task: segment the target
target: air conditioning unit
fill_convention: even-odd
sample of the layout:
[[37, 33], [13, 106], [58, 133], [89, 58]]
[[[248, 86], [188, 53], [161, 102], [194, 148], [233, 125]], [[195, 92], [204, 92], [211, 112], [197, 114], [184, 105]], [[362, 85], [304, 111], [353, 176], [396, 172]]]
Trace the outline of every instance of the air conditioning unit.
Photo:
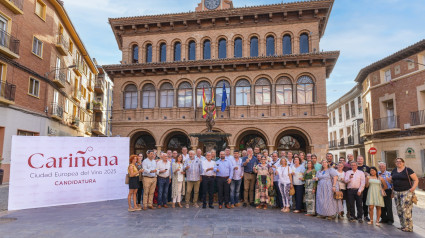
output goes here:
[[410, 129], [411, 126], [410, 123], [406, 123], [408, 124], [404, 124], [404, 129], [406, 130]]

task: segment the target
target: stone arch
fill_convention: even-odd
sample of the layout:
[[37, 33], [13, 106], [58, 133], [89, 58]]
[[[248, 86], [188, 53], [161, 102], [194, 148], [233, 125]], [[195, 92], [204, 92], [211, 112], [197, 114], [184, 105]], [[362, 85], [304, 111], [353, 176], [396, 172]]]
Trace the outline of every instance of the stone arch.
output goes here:
[[124, 92], [126, 87], [129, 85], [135, 85], [138, 89], [137, 84], [137, 83], [133, 81], [126, 81], [121, 87], [121, 92]]
[[301, 128], [297, 127], [288, 127], [281, 130], [274, 135], [273, 141], [275, 146], [274, 148], [279, 151], [283, 150], [297, 152], [301, 152], [310, 153], [311, 151], [312, 140], [310, 135], [306, 131]]
[[170, 83], [173, 87], [174, 89], [175, 87], [175, 86], [172, 80], [168, 79], [163, 79], [159, 81], [158, 84], [157, 90], [158, 89], [160, 89], [163, 84], [166, 83]]
[[174, 128], [176, 129], [171, 129], [164, 133], [164, 135], [162, 136], [160, 144], [163, 151], [165, 151], [169, 149], [172, 150], [176, 150], [181, 153], [181, 147], [186, 146], [190, 151], [191, 149], [191, 145], [192, 143], [188, 134], [185, 130]]
[[269, 81], [271, 85], [274, 81], [273, 82], [273, 78], [266, 74], [261, 74], [257, 76], [256, 76], [253, 81], [253, 82], [251, 83], [255, 85], [258, 80], [264, 78], [266, 78], [268, 81], [269, 79]]
[[311, 77], [311, 78], [316, 85], [317, 81], [316, 77], [312, 74], [308, 72], [304, 72], [299, 74], [298, 74], [294, 80], [294, 83], [297, 83], [298, 79], [303, 76], [307, 76]]
[[145, 159], [146, 157], [146, 150], [155, 149], [156, 149], [156, 141], [157, 141], [154, 134], [150, 131], [145, 129], [136, 129], [129, 133], [128, 137], [130, 137], [130, 154], [135, 154], [142, 153], [144, 157]]
[[249, 139], [248, 137], [252, 135], [256, 135], [262, 139], [264, 141], [261, 144], [260, 149], [268, 149], [268, 144], [270, 140], [268, 136], [264, 131], [259, 128], [254, 127], [250, 127], [242, 130], [237, 133], [238, 134], [233, 137], [233, 143], [236, 147], [236, 149], [247, 149], [240, 146], [243, 144], [243, 146], [247, 145], [247, 141], [241, 141], [244, 139]]

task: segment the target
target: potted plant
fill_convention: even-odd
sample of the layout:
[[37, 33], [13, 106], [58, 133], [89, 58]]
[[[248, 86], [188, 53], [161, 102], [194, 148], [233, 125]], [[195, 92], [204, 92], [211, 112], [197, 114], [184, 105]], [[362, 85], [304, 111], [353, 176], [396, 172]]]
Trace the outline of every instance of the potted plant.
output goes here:
[[419, 182], [418, 187], [420, 189], [425, 190], [425, 173], [424, 176], [419, 178]]

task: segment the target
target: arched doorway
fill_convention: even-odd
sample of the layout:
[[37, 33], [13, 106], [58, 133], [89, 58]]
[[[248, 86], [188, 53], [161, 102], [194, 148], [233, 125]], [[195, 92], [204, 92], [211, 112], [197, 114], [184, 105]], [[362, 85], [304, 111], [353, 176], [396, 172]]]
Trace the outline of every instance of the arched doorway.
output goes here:
[[250, 147], [254, 149], [254, 147], [258, 147], [261, 149], [259, 150], [267, 149], [267, 141], [262, 133], [261, 133], [257, 131], [247, 131], [242, 134], [239, 138], [237, 142], [237, 148], [240, 150], [245, 150]]
[[290, 151], [294, 153], [298, 153], [302, 152], [309, 153], [310, 151], [309, 143], [307, 137], [301, 132], [297, 130], [289, 130], [282, 133], [281, 133], [277, 139], [276, 146], [277, 151], [286, 151], [286, 152]]
[[151, 150], [156, 149], [156, 144], [155, 140], [152, 135], [146, 132], [141, 132], [136, 134], [132, 137], [131, 143], [131, 147], [133, 147], [129, 150], [134, 154], [143, 154], [145, 158], [147, 150]]
[[187, 147], [190, 151], [191, 147], [191, 143], [190, 140], [187, 135], [181, 132], [171, 132], [167, 137], [164, 144], [163, 149], [165, 151], [170, 150], [174, 151], [175, 149], [178, 153], [182, 153], [181, 152], [182, 147]]

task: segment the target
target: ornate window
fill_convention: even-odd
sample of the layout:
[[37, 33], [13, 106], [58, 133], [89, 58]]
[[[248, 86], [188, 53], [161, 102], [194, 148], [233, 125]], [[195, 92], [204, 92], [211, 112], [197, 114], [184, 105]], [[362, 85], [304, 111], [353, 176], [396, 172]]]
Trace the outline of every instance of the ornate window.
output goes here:
[[291, 80], [289, 78], [285, 77], [282, 77], [277, 81], [276, 86], [276, 104], [280, 105], [285, 104], [292, 104], [293, 93], [293, 89]]
[[270, 81], [264, 78], [262, 78], [258, 80], [257, 81], [255, 85], [255, 101], [256, 105], [269, 105], [271, 101], [271, 86]]
[[167, 54], [166, 52], [167, 48], [166, 43], [161, 43], [160, 46], [160, 62], [166, 62], [166, 54]]
[[137, 87], [134, 85], [129, 85], [125, 87], [124, 94], [124, 108], [127, 109], [136, 109], [138, 104], [138, 96]]
[[310, 76], [303, 76], [299, 78], [297, 82], [297, 103], [300, 104], [307, 104], [312, 103], [314, 102], [313, 97], [314, 87], [314, 83]]
[[211, 86], [208, 82], [204, 81], [203, 81], [199, 83], [196, 90], [197, 100], [197, 107], [203, 108], [202, 107], [203, 93], [203, 89], [204, 91], [205, 89], [206, 101], [207, 102], [211, 101]]
[[195, 41], [190, 41], [189, 43], [188, 52], [188, 56], [189, 60], [196, 60], [196, 45]]
[[307, 33], [304, 33], [300, 35], [300, 52], [301, 54], [305, 53], [309, 53], [309, 37]]
[[180, 108], [187, 107], [192, 107], [192, 97], [193, 99], [192, 90], [192, 86], [188, 82], [184, 82], [180, 84], [178, 90], [178, 107], [182, 107]]
[[152, 46], [153, 45], [149, 44], [147, 45], [146, 46], [146, 63], [151, 63], [152, 61]]
[[266, 39], [266, 55], [269, 56], [275, 55], [275, 40], [274, 36], [268, 36]]
[[134, 154], [141, 154], [146, 155], [147, 150], [151, 150], [156, 149], [156, 145], [155, 140], [151, 135], [141, 135], [136, 141], [134, 145]]
[[285, 35], [283, 38], [283, 55], [293, 54], [292, 53], [292, 40], [290, 35]]
[[259, 53], [258, 46], [258, 38], [256, 37], [252, 37], [250, 40], [250, 56], [253, 57], [258, 57]]
[[241, 38], [236, 38], [234, 42], [234, 56], [235, 58], [239, 58], [243, 57], [243, 47], [242, 43], [243, 43]]
[[225, 85], [227, 98], [226, 103], [227, 106], [231, 105], [230, 104], [230, 83], [224, 80], [222, 81], [220, 81], [216, 86], [216, 91], [215, 95], [216, 105], [217, 107], [221, 107], [222, 103], [223, 93], [223, 84]]
[[176, 42], [174, 46], [174, 61], [181, 61], [181, 44], [180, 42]]
[[226, 39], [220, 39], [219, 42], [218, 53], [218, 57], [219, 59], [223, 59], [227, 57], [227, 43]]
[[156, 92], [155, 87], [151, 84], [147, 84], [143, 87], [142, 92], [142, 108], [147, 109], [154, 108], [156, 103], [155, 104], [156, 98]]
[[138, 63], [139, 59], [139, 48], [137, 44], [136, 44], [132, 46], [132, 63]]
[[250, 105], [251, 86], [248, 80], [242, 79], [236, 83], [235, 92], [236, 90], [236, 104], [237, 106], [241, 106]]
[[205, 40], [203, 43], [203, 59], [211, 59], [211, 44], [210, 40]]
[[240, 150], [244, 150], [248, 148], [248, 147], [252, 148], [259, 147], [261, 151], [262, 150], [267, 148], [267, 143], [266, 145], [265, 139], [260, 136], [256, 134], [250, 134], [245, 136], [240, 140], [239, 147]]
[[169, 83], [165, 83], [161, 85], [160, 92], [160, 107], [163, 108], [171, 108], [173, 107], [174, 99], [174, 90], [171, 84]]

